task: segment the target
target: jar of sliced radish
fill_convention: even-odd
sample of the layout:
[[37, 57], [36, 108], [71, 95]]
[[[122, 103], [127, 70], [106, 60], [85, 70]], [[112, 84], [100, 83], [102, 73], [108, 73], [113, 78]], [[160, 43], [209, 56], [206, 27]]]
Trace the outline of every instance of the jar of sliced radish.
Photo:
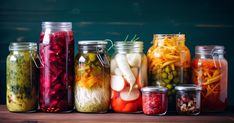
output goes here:
[[149, 86], [141, 89], [142, 91], [143, 108], [143, 110], [144, 114], [149, 115], [165, 115], [167, 111], [167, 89], [166, 87], [158, 86]]
[[117, 41], [115, 44], [115, 53], [112, 58], [111, 61], [111, 88], [112, 92], [111, 99], [111, 103], [112, 109], [116, 112], [122, 112], [126, 113], [131, 112], [135, 112], [142, 111], [142, 103], [141, 88], [147, 85], [148, 84], [147, 71], [147, 58], [143, 52], [143, 42], [139, 41], [130, 42], [126, 41]]

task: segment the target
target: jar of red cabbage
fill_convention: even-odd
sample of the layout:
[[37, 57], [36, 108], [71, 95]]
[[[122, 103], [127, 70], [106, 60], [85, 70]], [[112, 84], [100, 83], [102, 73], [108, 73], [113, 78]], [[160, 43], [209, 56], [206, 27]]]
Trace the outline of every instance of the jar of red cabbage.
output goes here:
[[42, 22], [42, 31], [40, 37], [40, 56], [41, 60], [40, 75], [40, 109], [45, 112], [67, 112], [72, 111], [74, 107], [73, 96], [74, 66], [74, 38], [72, 30], [72, 22]]

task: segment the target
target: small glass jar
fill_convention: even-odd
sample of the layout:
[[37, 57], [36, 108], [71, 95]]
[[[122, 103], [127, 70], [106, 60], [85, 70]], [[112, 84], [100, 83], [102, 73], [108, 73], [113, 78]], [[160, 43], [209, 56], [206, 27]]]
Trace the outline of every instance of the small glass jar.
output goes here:
[[38, 104], [38, 81], [37, 74], [36, 76], [38, 70], [36, 67], [37, 52], [37, 45], [36, 43], [28, 42], [16, 42], [10, 44], [9, 49], [10, 53], [7, 58], [6, 63], [6, 78], [7, 82], [6, 103], [7, 107], [10, 112], [32, 112], [37, 110]]
[[224, 56], [225, 51], [223, 46], [207, 45], [209, 46], [196, 46], [196, 55], [192, 62], [193, 74], [193, 83], [202, 87], [202, 100], [201, 105], [202, 103], [202, 111], [207, 112], [221, 112], [225, 110], [227, 106], [228, 98], [228, 63]]
[[92, 41], [79, 41], [78, 43], [78, 47], [79, 51], [75, 59], [75, 85], [74, 89], [75, 97], [75, 104], [76, 110], [79, 112], [96, 113], [103, 113], [108, 111], [110, 104], [110, 59], [108, 54], [106, 51], [106, 46], [108, 42], [99, 40], [96, 40]]
[[143, 52], [143, 42], [141, 41], [129, 42], [130, 41], [123, 42], [125, 41], [119, 41], [115, 42], [115, 52], [111, 60], [111, 86], [112, 94], [111, 103], [112, 109], [116, 112], [121, 112], [125, 113], [134, 112], [138, 112], [142, 111], [142, 103], [141, 88], [145, 86], [147, 86], [148, 82], [147, 73], [147, 58]]
[[185, 85], [180, 85], [175, 87], [176, 91], [176, 109], [177, 113], [187, 115], [198, 115], [200, 113], [201, 107], [200, 109], [201, 99], [201, 87], [197, 86], [193, 84], [183, 84]]
[[165, 115], [167, 111], [167, 105], [168, 107], [167, 100], [167, 88], [160, 86], [148, 86], [143, 88], [142, 89], [142, 100], [143, 110], [144, 114], [149, 115]]
[[40, 109], [45, 112], [68, 112], [73, 110], [74, 106], [73, 92], [74, 70], [74, 38], [72, 30], [72, 22], [42, 22], [42, 31], [40, 37], [40, 56], [41, 60], [40, 75]]

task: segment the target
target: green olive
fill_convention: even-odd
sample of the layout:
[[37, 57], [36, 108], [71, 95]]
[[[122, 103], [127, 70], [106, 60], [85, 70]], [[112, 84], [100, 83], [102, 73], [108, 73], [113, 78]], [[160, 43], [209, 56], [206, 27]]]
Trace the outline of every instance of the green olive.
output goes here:
[[177, 76], [177, 72], [178, 71], [174, 70], [172, 72], [174, 76]]
[[170, 84], [167, 84], [166, 87], [170, 90], [174, 87]]
[[162, 80], [166, 83], [170, 83], [171, 80], [167, 79]]
[[173, 75], [172, 74], [168, 74], [168, 79], [171, 80], [173, 79]]
[[165, 79], [167, 78], [167, 73], [163, 72], [161, 75], [162, 78]]
[[169, 66], [168, 65], [165, 69], [165, 72], [170, 73], [171, 70]]
[[93, 53], [89, 53], [88, 56], [90, 61], [92, 62], [96, 60], [96, 54]]

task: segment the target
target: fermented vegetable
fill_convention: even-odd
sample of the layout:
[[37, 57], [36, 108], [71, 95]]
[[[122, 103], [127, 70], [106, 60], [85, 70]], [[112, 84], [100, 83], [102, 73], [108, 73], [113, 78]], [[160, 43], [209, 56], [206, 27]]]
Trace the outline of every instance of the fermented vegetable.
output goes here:
[[6, 79], [7, 81], [6, 102], [8, 110], [12, 112], [26, 112], [35, 111], [37, 110], [38, 98], [38, 83], [36, 73], [37, 75], [37, 69], [34, 63], [33, 58], [34, 60], [38, 59], [36, 58], [37, 52], [36, 54], [37, 47], [36, 43], [30, 43], [22, 42], [20, 43], [11, 43], [10, 46], [10, 53], [7, 58], [7, 62], [6, 67], [7, 75]]
[[[104, 41], [81, 41], [77, 44], [79, 44], [79, 52], [76, 58], [75, 63], [75, 106], [77, 111], [81, 112], [85, 112], [100, 113], [105, 112], [109, 109], [110, 101], [110, 74], [109, 57], [107, 53], [105, 51], [105, 45], [108, 43]], [[82, 52], [84, 51], [87, 45], [90, 49], [86, 52]], [[102, 51], [97, 53], [96, 48], [98, 48], [102, 49]]]
[[126, 112], [124, 113], [133, 112], [137, 112], [142, 110], [142, 101], [141, 88], [147, 85], [148, 84], [147, 75], [147, 58], [143, 53], [143, 42], [135, 41], [137, 42], [124, 42], [120, 41], [122, 42], [116, 42], [115, 53], [112, 58], [111, 63], [111, 71], [114, 71], [111, 76], [111, 90], [112, 88], [111, 103], [112, 109], [116, 112]]

